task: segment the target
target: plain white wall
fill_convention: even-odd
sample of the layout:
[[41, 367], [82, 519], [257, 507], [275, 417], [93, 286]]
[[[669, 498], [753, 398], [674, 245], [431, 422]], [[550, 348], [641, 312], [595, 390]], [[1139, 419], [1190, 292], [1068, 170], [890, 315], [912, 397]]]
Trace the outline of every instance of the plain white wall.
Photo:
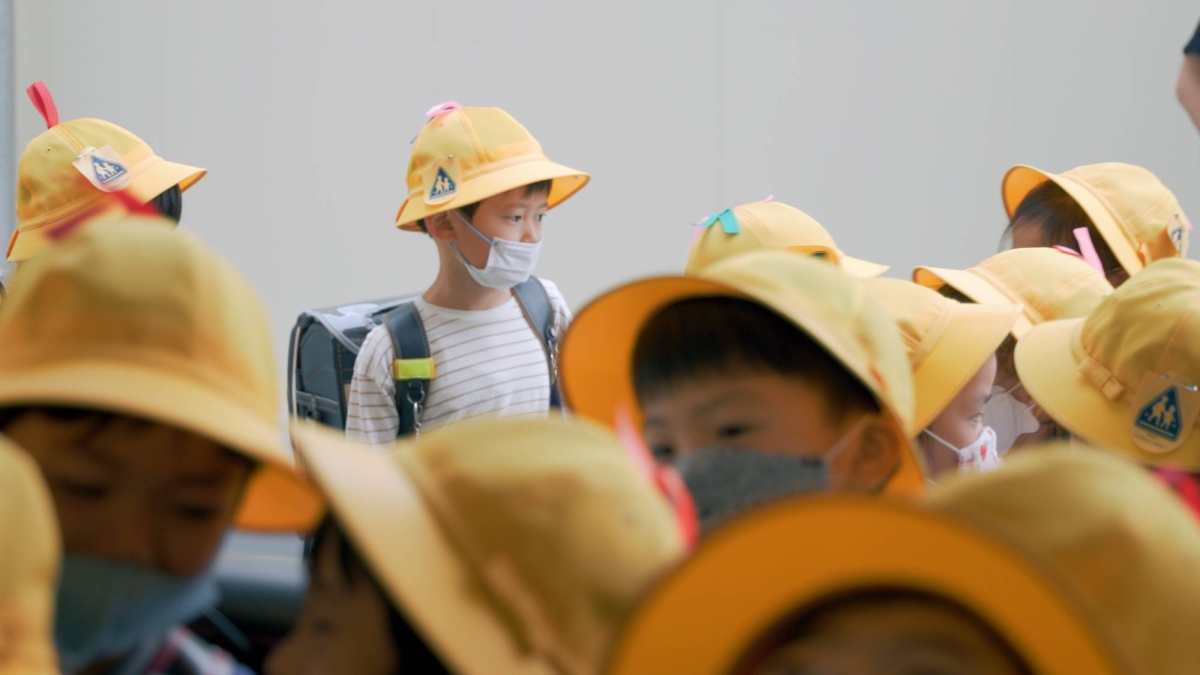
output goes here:
[[1200, 139], [1173, 98], [1182, 47], [1200, 18], [1200, 8], [1185, 0], [1013, 0], [987, 3], [956, 0], [812, 2], [760, 1], [456, 2], [221, 0], [188, 3], [157, 0], [15, 0], [17, 150], [44, 127], [22, 91], [32, 80], [46, 80], [65, 119], [94, 115], [138, 132], [164, 157], [208, 167], [210, 175], [186, 196], [183, 222], [244, 270], [270, 304], [282, 362], [287, 332], [301, 309], [420, 290], [435, 273], [435, 252], [428, 240], [392, 228], [402, 198], [409, 145], [430, 105], [449, 99], [506, 108], [534, 132], [552, 158], [593, 173], [593, 183], [549, 218], [540, 274], [557, 281], [575, 307], [608, 287], [637, 276], [681, 270], [693, 222], [706, 214], [771, 194], [816, 216], [850, 254], [891, 264], [899, 277], [918, 264], [968, 266], [995, 252], [1005, 222], [998, 185], [1007, 166], [1020, 162], [1055, 170], [1097, 161], [1118, 160], [1150, 166], [1199, 217]]

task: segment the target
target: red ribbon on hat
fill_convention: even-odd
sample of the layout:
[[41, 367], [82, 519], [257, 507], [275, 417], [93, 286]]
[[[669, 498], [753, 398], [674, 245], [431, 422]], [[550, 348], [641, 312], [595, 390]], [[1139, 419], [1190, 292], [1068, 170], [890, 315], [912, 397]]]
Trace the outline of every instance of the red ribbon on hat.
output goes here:
[[[88, 209], [68, 219], [49, 228], [46, 233], [47, 238], [56, 242], [68, 236], [95, 215], [95, 209]], [[127, 190], [120, 190], [106, 195], [106, 199], [110, 199], [119, 203], [125, 208], [128, 213], [137, 215], [156, 216], [162, 215], [157, 209], [149, 204], [142, 203], [129, 194]]]
[[28, 87], [26, 91], [35, 108], [41, 115], [49, 129], [59, 124], [59, 115], [53, 98], [44, 82], [38, 81]]
[[629, 456], [639, 471], [667, 500], [674, 512], [678, 530], [684, 541], [687, 551], [692, 550], [699, 538], [700, 527], [695, 505], [685, 483], [675, 469], [668, 465], [662, 465], [655, 461], [641, 436], [634, 427], [631, 415], [627, 409], [622, 408], [616, 414], [616, 431]]

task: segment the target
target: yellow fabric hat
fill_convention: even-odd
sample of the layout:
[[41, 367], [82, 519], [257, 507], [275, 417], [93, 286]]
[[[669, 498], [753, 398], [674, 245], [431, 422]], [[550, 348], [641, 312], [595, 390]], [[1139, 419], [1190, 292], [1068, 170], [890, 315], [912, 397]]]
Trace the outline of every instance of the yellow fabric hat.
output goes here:
[[1182, 259], [1157, 261], [1118, 288], [1084, 319], [1063, 320], [1035, 326], [1017, 345], [1015, 360], [1019, 376], [1027, 391], [1048, 415], [1075, 435], [1148, 464], [1173, 466], [1200, 472], [1200, 435], [1193, 432], [1200, 396], [1200, 263]]
[[1035, 325], [1054, 320], [1084, 317], [1114, 290], [1106, 278], [1080, 257], [1052, 248], [1023, 248], [1002, 252], [967, 270], [921, 267], [915, 268], [913, 276], [915, 282], [936, 291], [948, 285], [977, 303], [1021, 305], [1023, 309], [1012, 329], [1013, 336], [1019, 339]]
[[16, 205], [17, 227], [8, 245], [7, 259], [12, 262], [24, 262], [52, 241], [49, 233], [55, 226], [90, 212], [98, 214], [122, 208], [109, 197], [109, 190], [122, 189], [139, 202], [145, 204], [175, 185], [185, 191], [205, 176], [206, 170], [164, 160], [136, 135], [110, 122], [96, 119], [79, 119], [59, 123], [53, 104], [43, 86], [39, 90], [35, 84], [30, 93], [49, 127], [27, 145], [19, 161]]
[[1127, 674], [1095, 628], [1094, 621], [1063, 588], [1058, 577], [1001, 540], [956, 519], [900, 503], [842, 497], [808, 497], [782, 502], [754, 511], [703, 540], [688, 560], [649, 592], [623, 631], [606, 672], [612, 675], [667, 674], [728, 675], [747, 651], [781, 621], [854, 590], [909, 590], [944, 598], [964, 607], [996, 630], [1039, 675]]
[[[1065, 446], [1009, 456], [1003, 471], [963, 477], [930, 494], [931, 506], [1011, 540], [1055, 569], [1070, 584], [1075, 596], [1102, 622], [1105, 641], [1124, 653], [1134, 672], [1158, 675], [1189, 675], [1197, 671], [1195, 628], [1200, 622], [1200, 531], [1191, 512], [1170, 492], [1141, 467], [1109, 453]], [[1074, 672], [1093, 672], [1081, 667]]]
[[931, 290], [908, 281], [892, 279], [872, 279], [867, 282], [896, 322], [908, 351], [916, 393], [916, 410], [909, 432], [915, 436], [928, 427], [979, 371], [1004, 341], [1020, 313], [1020, 308], [1010, 304], [988, 305], [968, 305], [946, 298]]
[[[888, 314], [880, 307], [863, 282], [841, 272], [829, 264], [783, 251], [767, 250], [738, 256], [704, 268], [692, 276], [665, 276], [634, 282], [611, 291], [586, 306], [576, 317], [562, 344], [560, 359], [563, 391], [568, 407], [578, 415], [615, 428], [618, 410], [638, 410], [632, 378], [632, 355], [642, 328], [659, 310], [682, 300], [701, 297], [732, 297], [753, 301], [779, 314], [817, 342], [870, 391], [900, 431], [900, 436], [907, 437], [914, 410], [912, 378], [904, 347]], [[888, 492], [919, 493], [923, 488], [923, 471], [914, 451], [903, 454], [901, 467], [888, 483]]]
[[550, 161], [545, 155], [540, 144], [525, 128], [506, 112], [498, 108], [471, 108], [451, 102], [436, 107], [428, 113], [431, 118], [413, 141], [407, 177], [408, 197], [397, 212], [396, 223], [403, 230], [420, 232], [419, 221], [431, 215], [463, 207], [516, 188], [547, 180], [552, 181], [547, 208], [553, 208], [580, 190], [589, 180], [588, 174]]
[[56, 523], [51, 499], [40, 472], [31, 459], [9, 441], [0, 437], [0, 550], [4, 551], [0, 558], [0, 675], [55, 675], [59, 673], [53, 641], [53, 616], [61, 553], [60, 534]]
[[1184, 256], [1187, 252], [1191, 226], [1175, 196], [1153, 173], [1142, 167], [1120, 163], [1103, 163], [1076, 167], [1062, 174], [1052, 174], [1032, 167], [1020, 165], [1010, 168], [1002, 182], [1002, 194], [1007, 214], [1011, 218], [1019, 205], [1032, 190], [1046, 181], [1054, 182], [1076, 201], [1088, 216], [1125, 270], [1132, 276], [1153, 261]]
[[464, 423], [422, 436], [419, 442], [401, 442], [391, 453], [349, 444], [342, 435], [312, 426], [293, 430], [298, 453], [328, 498], [335, 517], [382, 587], [451, 670], [462, 675], [521, 674], [596, 674], [620, 623], [649, 584], [683, 555], [683, 541], [668, 504], [641, 475], [614, 435], [598, 427], [559, 418], [538, 420], [496, 419]]
[[705, 231], [692, 246], [686, 268], [686, 274], [696, 274], [700, 269], [732, 256], [764, 249], [788, 250], [828, 260], [852, 276], [861, 277], [876, 277], [887, 271], [889, 267], [849, 257], [841, 252], [828, 232], [814, 219], [800, 210], [781, 202], [765, 201], [745, 205], [720, 213], [704, 221]]
[[236, 524], [247, 529], [293, 530], [309, 528], [322, 511], [319, 496], [295, 473], [278, 419], [280, 394], [267, 314], [256, 293], [243, 277], [190, 236], [151, 218], [125, 216], [80, 228], [19, 268], [0, 312], [0, 407], [51, 405], [105, 410], [180, 427], [211, 439], [260, 463], [245, 493]]

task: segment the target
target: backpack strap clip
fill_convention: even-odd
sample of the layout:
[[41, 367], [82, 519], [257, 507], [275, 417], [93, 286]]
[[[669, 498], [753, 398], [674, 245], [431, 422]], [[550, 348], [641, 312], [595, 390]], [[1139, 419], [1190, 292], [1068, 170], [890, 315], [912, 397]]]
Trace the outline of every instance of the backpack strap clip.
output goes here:
[[399, 436], [419, 436], [429, 381], [434, 377], [436, 369], [432, 358], [425, 329], [415, 303], [405, 303], [384, 314], [382, 318], [391, 338], [394, 352], [393, 376], [396, 381], [396, 409], [400, 419]]

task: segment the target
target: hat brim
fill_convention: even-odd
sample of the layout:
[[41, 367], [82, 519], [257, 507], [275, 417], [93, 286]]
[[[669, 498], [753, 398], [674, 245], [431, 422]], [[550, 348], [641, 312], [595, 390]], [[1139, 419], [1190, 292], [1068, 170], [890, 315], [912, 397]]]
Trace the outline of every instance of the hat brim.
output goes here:
[[0, 381], [0, 407], [48, 405], [78, 407], [129, 415], [185, 429], [216, 442], [257, 463], [233, 523], [238, 528], [257, 531], [304, 531], [313, 527], [324, 507], [319, 495], [294, 468], [290, 451], [285, 447], [279, 428], [230, 398], [187, 379], [152, 368], [104, 358], [92, 358], [48, 365], [36, 364], [9, 370]]
[[[172, 187], [179, 186], [181, 191], [186, 191], [206, 175], [208, 170], [167, 161], [153, 157], [134, 168], [134, 175], [126, 190], [135, 200], [145, 204]], [[18, 227], [11, 236], [6, 255], [9, 262], [24, 262], [51, 243], [50, 233], [55, 230], [54, 225], [63, 220], [57, 219], [23, 229]], [[95, 198], [86, 200], [77, 211], [63, 215], [63, 219], [74, 217], [77, 213], [95, 211], [87, 217], [96, 218], [122, 210], [121, 204], [111, 199], [106, 199], [106, 194], [97, 189]]]
[[695, 553], [649, 593], [623, 631], [605, 672], [611, 675], [641, 675], [645, 673], [689, 673], [695, 675], [727, 675], [765, 632], [804, 608], [853, 590], [912, 590], [943, 597], [968, 609], [997, 631], [1034, 671], [1046, 675], [1126, 673], [1101, 638], [1104, 634], [1056, 576], [968, 524], [914, 507], [843, 497], [804, 498], [757, 509], [704, 539]]
[[839, 260], [841, 268], [845, 273], [858, 278], [876, 278], [886, 273], [890, 268], [890, 266], [875, 263], [841, 254]]
[[[631, 367], [635, 345], [641, 329], [653, 315], [666, 306], [689, 298], [708, 297], [732, 297], [752, 300], [774, 311], [811, 337], [844, 365], [848, 359], [816, 324], [793, 318], [778, 310], [776, 299], [751, 294], [706, 278], [687, 276], [661, 276], [634, 282], [607, 293], [586, 306], [574, 319], [564, 338], [560, 356], [561, 362], [563, 395], [566, 406], [576, 414], [611, 428], [616, 428], [618, 411], [630, 411], [639, 430], [641, 426], [638, 401], [633, 385]], [[901, 454], [900, 465], [886, 484], [885, 492], [891, 494], [914, 495], [924, 492], [925, 479], [920, 463], [911, 447]], [[898, 431], [897, 438], [909, 438], [910, 434], [888, 403], [876, 397], [887, 418]], [[875, 392], [875, 386], [866, 374], [847, 368], [870, 392]]]
[[[997, 288], [983, 279], [968, 271], [921, 266], [914, 269], [913, 278], [915, 283], [936, 291], [948, 285], [978, 304], [1025, 306], [1021, 302], [1009, 297]], [[1011, 334], [1018, 340], [1034, 325], [1022, 308], [1011, 330]]]
[[1200, 434], [1193, 431], [1180, 447], [1170, 452], [1158, 453], [1145, 451], [1134, 442], [1130, 434], [1133, 409], [1120, 401], [1111, 400], [1080, 373], [1072, 356], [1072, 344], [1086, 319], [1066, 319], [1037, 325], [1018, 343], [1015, 358], [1018, 375], [1023, 386], [1046, 414], [1073, 434], [1095, 445], [1118, 452], [1145, 464], [1158, 466], [1171, 465], [1193, 471], [1200, 470]]
[[474, 204], [507, 191], [547, 180], [553, 181], [547, 200], [547, 208], [552, 209], [568, 199], [585, 186], [591, 180], [588, 174], [551, 161], [543, 157], [518, 163], [473, 177], [464, 177], [460, 182], [457, 193], [451, 201], [435, 205], [427, 205], [422, 199], [411, 197], [404, 202], [397, 213], [396, 224], [401, 230], [421, 232], [419, 221], [429, 216]]
[[1131, 275], [1146, 267], [1137, 253], [1137, 245], [1131, 241], [1103, 203], [1088, 187], [1068, 176], [1048, 173], [1027, 165], [1016, 165], [1007, 172], [1002, 182], [1002, 193], [1007, 215], [1011, 219], [1022, 200], [1036, 187], [1047, 181], [1055, 183], [1072, 197], [1089, 217], [1122, 267]]
[[1006, 338], [1022, 308], [1014, 305], [954, 304], [945, 331], [937, 343], [914, 371], [913, 376], [917, 397], [916, 413], [911, 433], [915, 436], [928, 427], [947, 407], [995, 353]]
[[324, 494], [340, 525], [374, 576], [417, 631], [454, 670], [468, 675], [479, 673], [513, 673], [523, 675], [551, 675], [555, 672], [516, 643], [512, 634], [489, 606], [479, 582], [475, 579], [429, 509], [419, 489], [391, 454], [413, 451], [403, 441], [391, 452], [352, 445], [342, 435], [319, 427], [293, 425], [293, 441], [307, 470]]

